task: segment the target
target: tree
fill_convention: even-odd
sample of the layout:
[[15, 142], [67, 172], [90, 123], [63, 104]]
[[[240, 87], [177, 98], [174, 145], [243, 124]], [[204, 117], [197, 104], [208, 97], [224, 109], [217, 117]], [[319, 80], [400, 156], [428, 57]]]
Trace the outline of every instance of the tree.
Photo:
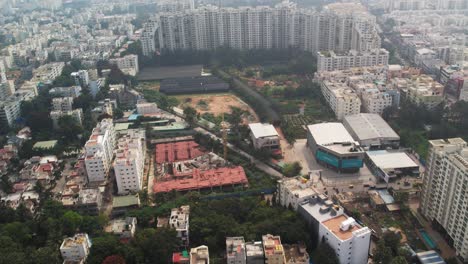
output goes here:
[[183, 111], [185, 118], [192, 128], [197, 122], [197, 110], [192, 107], [189, 106], [183, 109], [185, 110]]
[[34, 263], [60, 263], [60, 258], [59, 253], [58, 255], [59, 250], [58, 246], [45, 246], [47, 247], [42, 247], [35, 250], [32, 254], [32, 258], [34, 261]]
[[293, 163], [285, 164], [283, 170], [283, 174], [288, 177], [291, 177], [296, 176], [300, 174], [302, 170], [302, 167], [299, 162], [295, 162]]
[[402, 256], [398, 256], [394, 258], [391, 262], [391, 264], [408, 264], [407, 260]]
[[164, 264], [170, 262], [172, 254], [179, 246], [179, 240], [174, 229], [165, 228], [151, 229], [153, 228], [148, 228], [137, 232], [135, 242], [139, 248], [143, 251], [144, 258], [146, 263]]
[[388, 231], [384, 233], [382, 237], [384, 241], [386, 247], [389, 247], [392, 251], [394, 255], [397, 255], [398, 254], [398, 250], [400, 246], [400, 242], [401, 238], [400, 235], [395, 232], [389, 231]]
[[122, 256], [118, 255], [112, 255], [107, 257], [106, 257], [102, 263], [103, 264], [126, 264], [126, 262], [124, 258]]
[[73, 211], [68, 211], [62, 216], [61, 220], [63, 228], [64, 233], [70, 236], [74, 234], [81, 225], [83, 221], [83, 217], [79, 214]]
[[379, 264], [390, 264], [392, 260], [393, 256], [392, 255], [392, 250], [391, 248], [386, 246], [385, 243], [386, 242], [382, 239], [377, 243], [377, 247], [374, 250], [374, 263]]
[[65, 142], [69, 143], [74, 142], [78, 139], [78, 135], [82, 133], [83, 129], [81, 125], [74, 117], [69, 115], [65, 115], [65, 116], [60, 117], [58, 121], [58, 127], [59, 127], [58, 131], [64, 140]]

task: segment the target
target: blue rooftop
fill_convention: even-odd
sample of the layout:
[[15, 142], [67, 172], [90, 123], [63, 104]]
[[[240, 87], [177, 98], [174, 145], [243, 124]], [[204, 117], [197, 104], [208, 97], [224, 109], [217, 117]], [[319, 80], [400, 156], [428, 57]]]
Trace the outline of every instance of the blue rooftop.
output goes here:
[[395, 203], [395, 201], [393, 197], [388, 191], [387, 189], [383, 189], [381, 190], [377, 190], [377, 191], [385, 203], [386, 204], [391, 204]]
[[136, 121], [140, 115], [138, 114], [133, 114], [128, 117], [128, 121]]
[[427, 251], [418, 253], [416, 254], [419, 261], [423, 264], [446, 264], [446, 263], [443, 259], [436, 251], [432, 250], [431, 251]]

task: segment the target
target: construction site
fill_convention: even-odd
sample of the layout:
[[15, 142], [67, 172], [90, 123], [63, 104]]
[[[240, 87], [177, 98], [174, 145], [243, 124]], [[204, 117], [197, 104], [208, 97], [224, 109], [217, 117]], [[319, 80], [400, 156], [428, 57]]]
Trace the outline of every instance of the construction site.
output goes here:
[[237, 187], [248, 188], [248, 180], [244, 169], [240, 166], [233, 166], [226, 162], [226, 159], [219, 156], [212, 152], [206, 151], [193, 140], [186, 141], [177, 141], [155, 144], [155, 175], [153, 189], [153, 193], [165, 193], [175, 191], [180, 192], [210, 190], [218, 189], [222, 190]]

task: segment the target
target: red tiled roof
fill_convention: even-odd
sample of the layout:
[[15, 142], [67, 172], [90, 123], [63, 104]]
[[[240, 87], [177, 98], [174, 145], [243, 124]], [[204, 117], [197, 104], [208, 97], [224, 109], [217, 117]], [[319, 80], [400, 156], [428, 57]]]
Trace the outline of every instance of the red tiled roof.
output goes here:
[[239, 166], [231, 168], [220, 168], [203, 171], [194, 168], [191, 178], [175, 179], [160, 181], [155, 180], [153, 190], [156, 193], [169, 192], [173, 190], [178, 191], [185, 191], [217, 187], [229, 185], [248, 184], [247, 178], [243, 168]]
[[180, 161], [193, 159], [203, 155], [204, 153], [200, 148], [198, 144], [194, 141], [187, 141], [183, 142], [165, 143], [155, 145], [155, 154], [156, 163], [160, 164], [163, 163]]

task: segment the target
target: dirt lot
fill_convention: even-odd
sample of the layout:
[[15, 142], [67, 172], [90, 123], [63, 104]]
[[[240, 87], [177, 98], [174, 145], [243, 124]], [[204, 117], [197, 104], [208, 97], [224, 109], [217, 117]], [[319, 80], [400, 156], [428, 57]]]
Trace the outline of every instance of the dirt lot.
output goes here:
[[160, 82], [158, 81], [144, 81], [139, 83], [139, 87], [142, 89], [151, 90], [159, 91], [160, 87]]
[[237, 107], [247, 111], [251, 114], [252, 118], [251, 122], [256, 122], [260, 119], [258, 117], [251, 107], [236, 96], [232, 94], [227, 93], [225, 94], [213, 94], [191, 95], [185, 95], [175, 96], [180, 102], [179, 108], [183, 108], [186, 106], [190, 106], [195, 108], [200, 114], [207, 113], [211, 113], [216, 116], [220, 115], [223, 113], [231, 113], [231, 107]]

